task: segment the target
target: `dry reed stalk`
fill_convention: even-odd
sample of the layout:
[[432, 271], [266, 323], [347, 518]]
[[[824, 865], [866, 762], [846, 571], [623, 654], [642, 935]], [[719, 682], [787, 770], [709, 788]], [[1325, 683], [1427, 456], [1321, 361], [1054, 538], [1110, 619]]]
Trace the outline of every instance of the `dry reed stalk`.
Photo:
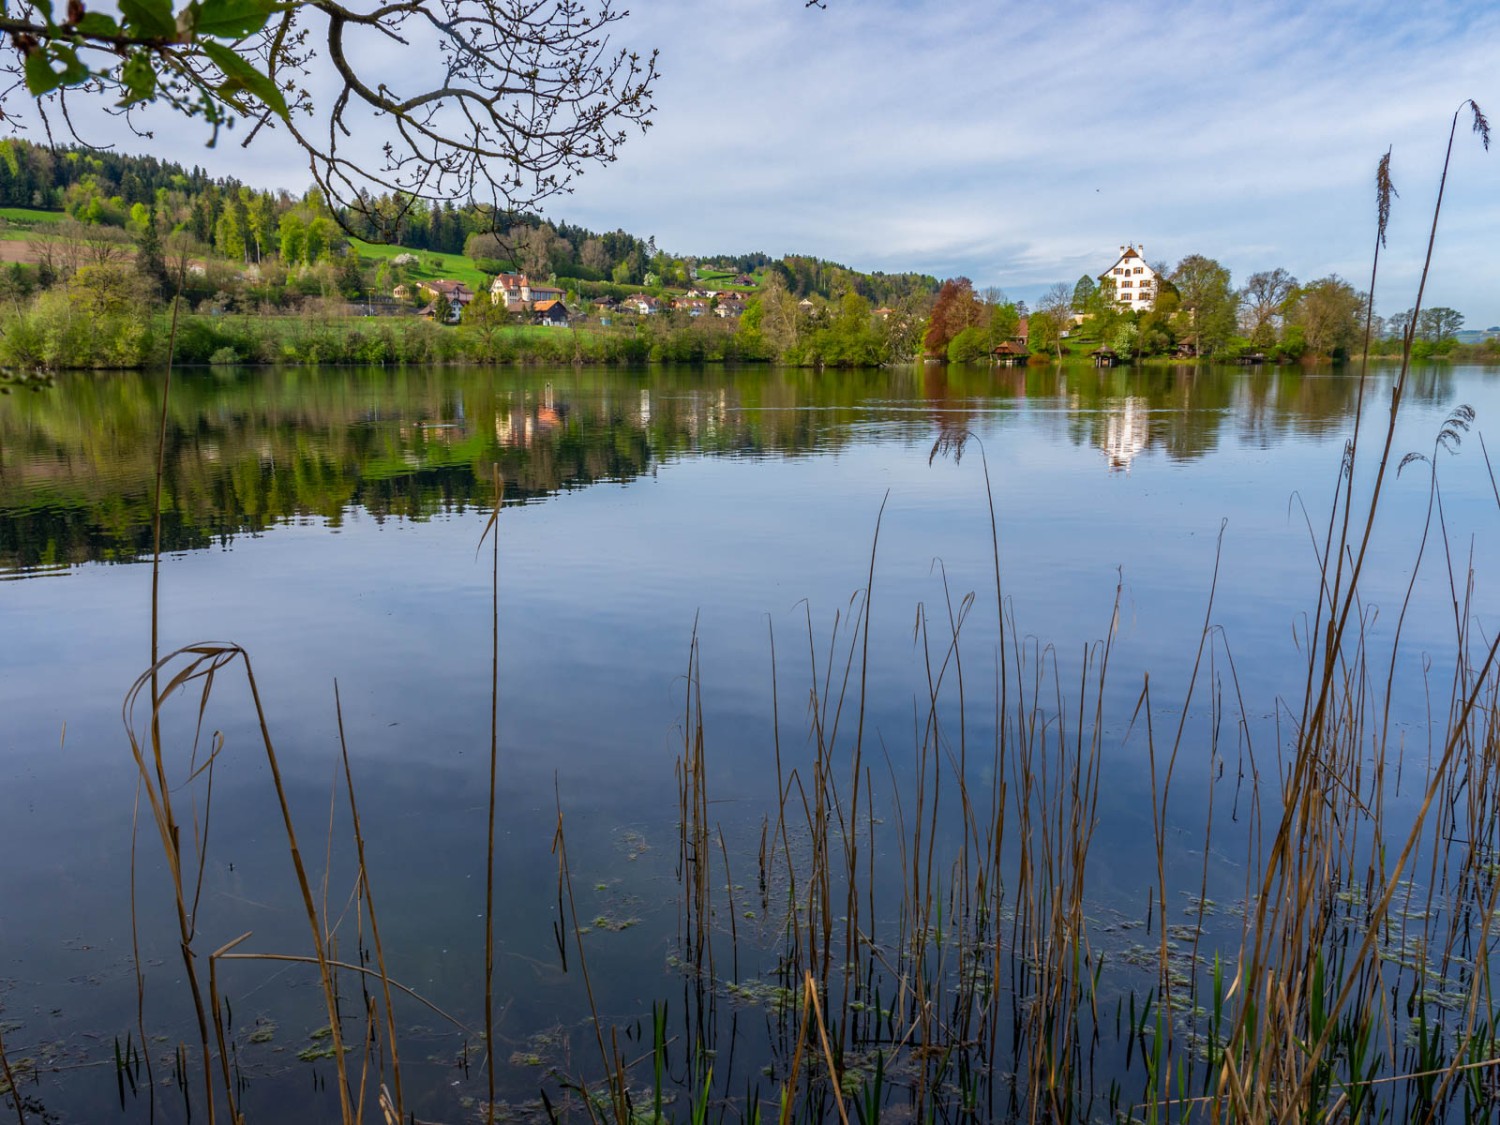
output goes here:
[[208, 959], [210, 1000], [216, 1039], [225, 1091], [226, 1102], [232, 1124], [239, 1125], [244, 1121], [235, 1104], [234, 1087], [229, 1071], [229, 1053], [224, 1020], [221, 1015], [222, 1003], [218, 986], [217, 966], [219, 960], [252, 935], [247, 932], [226, 943], [210, 954]]
[[702, 711], [700, 655], [696, 620], [690, 642], [684, 709], [684, 751], [677, 764], [679, 787], [679, 875], [687, 889], [683, 899], [683, 944], [699, 978], [712, 981], [715, 977], [712, 935], [712, 840], [708, 812], [705, 742]]
[[10, 1065], [4, 1048], [3, 1033], [3, 1028], [0, 1028], [0, 1073], [5, 1079], [16, 1114], [19, 1125], [25, 1125], [26, 1119], [23, 1103], [19, 1091], [16, 1077]]
[[803, 986], [802, 1017], [798, 1022], [799, 1028], [796, 1046], [793, 1053], [790, 1074], [782, 1091], [778, 1125], [791, 1125], [795, 1106], [795, 1101], [802, 1060], [811, 1021], [808, 1017], [811, 1009], [811, 992], [810, 981], [804, 975]]
[[[503, 503], [503, 482], [497, 465], [492, 468], [495, 501], [494, 508], [481, 536], [480, 547], [493, 531], [491, 587], [491, 690], [489, 724], [489, 784], [487, 809], [484, 986], [487, 1088], [486, 1123], [493, 1125], [496, 1097], [494, 1054], [494, 969], [495, 839], [498, 763], [499, 637], [499, 532], [498, 519]], [[397, 1070], [397, 1110], [402, 1106], [399, 1074]]]
[[807, 972], [804, 976], [804, 993], [817, 1027], [836, 1107], [841, 1125], [849, 1125], [844, 1103], [843, 1093], [840, 1086], [838, 1066], [834, 1057], [826, 1025], [818, 995], [818, 985]]
[[[393, 1004], [391, 994], [392, 982], [387, 968], [365, 853], [365, 841], [352, 776], [338, 684], [335, 680], [334, 691], [339, 741], [358, 867], [357, 879], [368, 913], [384, 1004], [387, 1043], [391, 1054], [392, 1080], [395, 1087], [394, 1111], [398, 1119], [403, 1115], [405, 1106]], [[355, 1119], [362, 1120], [362, 1114]]]
[[[385, 978], [380, 969], [336, 959], [330, 959], [325, 962], [331, 969], [380, 980], [388, 979], [391, 988], [413, 1000], [444, 1020], [459, 1032], [471, 1037], [475, 1031], [456, 1017], [414, 989], [393, 978]], [[216, 959], [222, 961], [261, 961], [322, 967], [323, 963], [314, 955], [284, 954], [264, 952], [246, 953], [222, 952], [215, 955]]]
[[[237, 645], [209, 643], [185, 646], [160, 659], [134, 682], [122, 706], [125, 728], [168, 863], [187, 973], [200, 1026], [205, 1069], [212, 1065], [208, 1043], [208, 1020], [194, 966], [192, 946], [195, 922], [188, 912], [182, 875], [180, 829], [171, 812], [170, 788], [165, 785], [165, 766], [159, 742], [160, 718], [163, 702], [180, 688], [199, 683], [198, 713], [200, 725], [218, 673], [237, 659], [241, 662], [249, 690], [304, 909], [312, 935], [324, 998], [330, 1021], [342, 1117], [346, 1123], [354, 1120], [349, 1095], [332, 959], [325, 941], [325, 932], [301, 854], [268, 723], [249, 656]], [[151, 687], [150, 729], [155, 737], [151, 764], [139, 739], [135, 712], [140, 695]], [[157, 680], [181, 657], [186, 661], [162, 690], [156, 689]], [[204, 1079], [210, 1122], [215, 1114], [211, 1076]], [[209, 768], [223, 747], [217, 744], [207, 763], [192, 775]]]
[[[149, 738], [158, 792], [158, 826], [162, 831], [174, 886], [181, 951], [199, 1030], [206, 1108], [210, 1125], [215, 1121], [212, 1075], [208, 1043], [208, 1024], [199, 982], [191, 953], [191, 931], [181, 881], [180, 831], [172, 814], [170, 789], [167, 783], [159, 720], [161, 696], [157, 673], [160, 662], [160, 595], [161, 517], [165, 472], [165, 451], [179, 315], [187, 262], [186, 254], [180, 261], [172, 303], [167, 360], [163, 380], [153, 489], [151, 598], [150, 603], [150, 680], [152, 712]], [[144, 1045], [144, 979], [140, 964], [133, 871], [131, 904], [134, 959], [138, 990], [137, 1019]], [[144, 765], [138, 752], [136, 761], [144, 774]], [[150, 1075], [150, 1054], [147, 1050], [148, 1079]], [[134, 853], [134, 826], [132, 833], [132, 857]], [[152, 1105], [154, 1110], [154, 1084], [152, 1080]]]
[[[558, 860], [559, 902], [566, 898], [568, 914], [567, 924], [571, 926], [598, 1052], [604, 1071], [610, 1102], [616, 1125], [629, 1125], [632, 1120], [626, 1063], [615, 1041], [606, 1047], [603, 1029], [588, 968], [567, 855], [563, 816], [559, 793], [557, 805], [557, 819], [552, 848]], [[584, 1103], [592, 1122], [595, 1116], [592, 1101], [585, 1091]]]
[[[851, 786], [851, 820], [857, 817], [859, 808], [868, 684], [870, 623], [874, 580], [881, 525], [889, 494], [887, 489], [877, 513], [871, 545], [867, 579], [861, 606], [861, 617], [863, 622], [859, 678], [859, 691], [856, 710], [857, 726], [850, 764]], [[845, 836], [846, 885], [844, 970], [843, 981], [843, 1009], [847, 1012], [849, 1004], [854, 998], [851, 985], [856, 973], [858, 956], [860, 907], [858, 891], [859, 835], [851, 825]], [[839, 1026], [842, 1035], [849, 1021], [841, 1018]]]

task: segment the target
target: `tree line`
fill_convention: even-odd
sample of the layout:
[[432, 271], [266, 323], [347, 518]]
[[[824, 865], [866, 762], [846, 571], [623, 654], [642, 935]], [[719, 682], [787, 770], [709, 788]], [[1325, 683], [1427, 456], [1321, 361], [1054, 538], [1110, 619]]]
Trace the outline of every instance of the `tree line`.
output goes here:
[[480, 202], [448, 200], [441, 203], [403, 194], [363, 195], [357, 207], [336, 207], [316, 188], [302, 194], [254, 189], [233, 178], [211, 178], [202, 169], [144, 157], [74, 148], [55, 149], [17, 139], [0, 141], [0, 205], [60, 211], [87, 225], [119, 228], [140, 237], [150, 225], [158, 238], [182, 231], [225, 260], [256, 266], [275, 256], [286, 266], [312, 265], [344, 255], [348, 235], [376, 242], [392, 241], [414, 251], [466, 255], [491, 274], [514, 269], [535, 277], [653, 288], [688, 288], [700, 267], [737, 275], [774, 270], [796, 296], [834, 299], [851, 290], [881, 305], [913, 293], [935, 291], [937, 279], [925, 275], [865, 273], [808, 256], [789, 255], [779, 260], [761, 252], [699, 257], [669, 253], [654, 242], [623, 231], [597, 232], [565, 221], [551, 222], [531, 213], [505, 213]]
[[[960, 363], [990, 356], [1008, 342], [1030, 354], [1051, 354], [1059, 360], [1067, 350], [1106, 348], [1121, 358], [1176, 355], [1228, 358], [1257, 355], [1273, 361], [1317, 357], [1341, 360], [1364, 350], [1369, 297], [1335, 274], [1304, 283], [1282, 268], [1255, 272], [1236, 288], [1230, 270], [1213, 258], [1191, 253], [1172, 266], [1153, 264], [1158, 282], [1151, 306], [1132, 310], [1119, 303], [1112, 278], [1083, 275], [1072, 285], [1058, 282], [1047, 289], [1033, 309], [1008, 299], [1000, 289], [976, 291], [968, 278], [949, 279], [941, 288], [922, 340], [925, 354]], [[1399, 354], [1409, 333], [1416, 358], [1452, 353], [1465, 318], [1452, 308], [1433, 307], [1414, 316], [1411, 310], [1386, 318], [1371, 316], [1368, 352], [1373, 355]]]

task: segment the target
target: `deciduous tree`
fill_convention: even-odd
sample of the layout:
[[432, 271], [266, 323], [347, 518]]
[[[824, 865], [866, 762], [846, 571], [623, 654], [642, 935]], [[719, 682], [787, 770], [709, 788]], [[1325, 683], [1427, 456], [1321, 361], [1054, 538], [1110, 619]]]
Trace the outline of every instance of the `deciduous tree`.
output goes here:
[[1181, 260], [1170, 277], [1178, 293], [1180, 314], [1184, 318], [1183, 335], [1192, 342], [1195, 351], [1201, 354], [1210, 354], [1222, 346], [1235, 331], [1238, 298], [1230, 285], [1230, 271], [1215, 260], [1199, 255], [1190, 255]]
[[1074, 307], [1073, 299], [1077, 287], [1069, 287], [1066, 283], [1060, 282], [1052, 285], [1044, 292], [1039, 302], [1039, 311], [1051, 317], [1057, 328], [1053, 345], [1056, 351], [1057, 359], [1061, 359], [1061, 344], [1062, 334], [1070, 329]]
[[1347, 355], [1358, 343], [1361, 333], [1361, 318], [1365, 305], [1365, 297], [1335, 274], [1300, 288], [1296, 293], [1289, 320], [1301, 329], [1308, 351], [1316, 355], [1337, 357]]
[[1275, 344], [1280, 325], [1285, 313], [1288, 299], [1297, 288], [1297, 279], [1281, 268], [1251, 274], [1240, 293], [1242, 323], [1247, 335], [1255, 345], [1265, 347]]
[[1451, 308], [1440, 306], [1436, 306], [1422, 310], [1418, 318], [1417, 337], [1434, 344], [1455, 336], [1462, 327], [1464, 319], [1462, 314]]
[[971, 281], [963, 276], [943, 282], [931, 313], [923, 340], [924, 351], [929, 355], [946, 356], [949, 343], [965, 328], [978, 325], [984, 316], [983, 308], [974, 293]]
[[280, 230], [279, 253], [283, 263], [289, 267], [296, 265], [304, 260], [306, 241], [306, 224], [300, 213], [294, 211], [282, 216], [279, 226]]
[[550, 226], [544, 223], [534, 226], [523, 227], [515, 241], [515, 253], [522, 271], [534, 279], [545, 279], [553, 273], [553, 258], [558, 240]]

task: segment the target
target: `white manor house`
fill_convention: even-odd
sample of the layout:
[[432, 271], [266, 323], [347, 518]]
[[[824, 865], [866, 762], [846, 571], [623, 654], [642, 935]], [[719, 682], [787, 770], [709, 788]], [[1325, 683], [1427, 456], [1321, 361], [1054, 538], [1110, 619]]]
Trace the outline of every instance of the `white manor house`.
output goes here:
[[1150, 308], [1155, 298], [1159, 285], [1157, 272], [1146, 263], [1141, 253], [1133, 246], [1121, 246], [1120, 256], [1112, 268], [1099, 275], [1100, 283], [1109, 282], [1113, 284], [1116, 302], [1123, 308], [1130, 311], [1137, 311]]

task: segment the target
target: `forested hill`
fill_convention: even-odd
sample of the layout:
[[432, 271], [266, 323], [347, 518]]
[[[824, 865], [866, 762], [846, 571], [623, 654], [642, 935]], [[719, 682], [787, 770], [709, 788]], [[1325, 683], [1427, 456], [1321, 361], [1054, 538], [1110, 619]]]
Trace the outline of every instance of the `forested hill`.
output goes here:
[[67, 212], [83, 222], [117, 227], [140, 226], [150, 217], [164, 230], [183, 230], [224, 257], [251, 263], [280, 251], [281, 218], [295, 213], [299, 230], [319, 218], [338, 220], [354, 235], [378, 242], [383, 229], [396, 231], [399, 245], [414, 250], [467, 255], [492, 274], [508, 267], [536, 275], [630, 285], [689, 286], [694, 265], [734, 274], [780, 272], [793, 295], [830, 297], [854, 290], [877, 304], [892, 304], [904, 296], [935, 293], [939, 282], [929, 275], [864, 273], [809, 256], [790, 255], [777, 259], [763, 253], [678, 254], [659, 249], [653, 241], [620, 230], [604, 233], [532, 215], [495, 216], [492, 209], [469, 202], [449, 201], [437, 206], [418, 200], [384, 197], [370, 200], [372, 217], [331, 213], [316, 190], [303, 195], [267, 190], [152, 157], [73, 147], [55, 149], [14, 138], [0, 140], [0, 205]]

